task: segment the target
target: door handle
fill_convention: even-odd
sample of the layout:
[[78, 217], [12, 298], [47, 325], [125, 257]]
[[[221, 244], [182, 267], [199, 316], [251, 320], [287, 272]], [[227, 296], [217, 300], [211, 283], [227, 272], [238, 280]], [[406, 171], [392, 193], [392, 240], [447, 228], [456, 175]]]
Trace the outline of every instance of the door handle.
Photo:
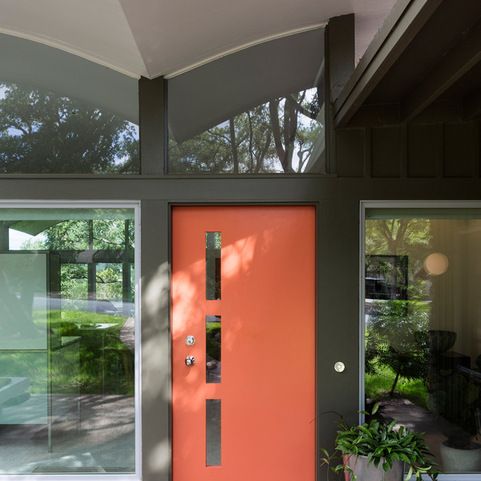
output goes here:
[[185, 361], [185, 365], [189, 367], [192, 367], [195, 363], [195, 357], [193, 356], [186, 356]]

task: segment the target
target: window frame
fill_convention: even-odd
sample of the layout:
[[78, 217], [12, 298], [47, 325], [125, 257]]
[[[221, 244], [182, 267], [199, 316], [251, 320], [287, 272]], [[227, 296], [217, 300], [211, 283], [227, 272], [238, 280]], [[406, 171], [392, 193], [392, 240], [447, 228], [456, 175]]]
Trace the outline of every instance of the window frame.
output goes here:
[[72, 473], [46, 474], [0, 474], [0, 481], [26, 480], [33, 481], [43, 481], [51, 479], [61, 481], [99, 481], [109, 479], [117, 481], [142, 481], [142, 404], [141, 391], [142, 387], [141, 378], [141, 288], [141, 255], [140, 251], [141, 245], [141, 202], [137, 200], [122, 201], [84, 200], [43, 200], [39, 201], [25, 200], [0, 200], [0, 209], [16, 209], [23, 208], [43, 210], [54, 209], [79, 209], [83, 208], [90, 209], [94, 208], [103, 209], [132, 209], [134, 213], [134, 274], [135, 284], [134, 291], [135, 295], [134, 306], [135, 319], [134, 326], [134, 340], [135, 344], [134, 361], [134, 400], [135, 472], [131, 474], [112, 473], [98, 474], [76, 474]]
[[[359, 399], [358, 403], [359, 407], [359, 423], [364, 422], [365, 398], [365, 322], [364, 315], [365, 293], [365, 233], [366, 211], [369, 209], [407, 209], [411, 208], [428, 209], [481, 209], [481, 200], [473, 201], [451, 200], [363, 200], [360, 203], [359, 220], [360, 218], [359, 231], [359, 277], [360, 281], [359, 288]], [[438, 477], [438, 481], [481, 481], [481, 473], [467, 473], [441, 474]], [[424, 476], [422, 478], [428, 480], [428, 477]]]

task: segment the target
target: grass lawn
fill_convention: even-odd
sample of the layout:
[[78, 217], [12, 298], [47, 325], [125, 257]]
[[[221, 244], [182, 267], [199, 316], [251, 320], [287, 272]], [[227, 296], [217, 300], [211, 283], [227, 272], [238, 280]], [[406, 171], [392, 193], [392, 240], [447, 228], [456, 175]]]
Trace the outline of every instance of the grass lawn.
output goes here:
[[[376, 374], [370, 374], [366, 373], [365, 378], [365, 389], [366, 397], [375, 401], [387, 398], [395, 378], [395, 373], [389, 367], [378, 364]], [[395, 395], [408, 399], [420, 406], [426, 407], [428, 394], [424, 381], [419, 379], [410, 380], [400, 377], [396, 386]]]

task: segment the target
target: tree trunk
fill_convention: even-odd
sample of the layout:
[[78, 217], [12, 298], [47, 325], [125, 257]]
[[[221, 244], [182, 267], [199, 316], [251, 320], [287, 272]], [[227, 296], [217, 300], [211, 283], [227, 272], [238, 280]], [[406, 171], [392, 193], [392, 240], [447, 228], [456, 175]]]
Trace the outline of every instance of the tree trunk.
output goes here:
[[390, 391], [389, 396], [392, 398], [394, 396], [395, 388], [396, 388], [399, 377], [399, 373], [396, 373], [396, 375], [392, 386]]
[[233, 171], [234, 175], [239, 173], [239, 168], [238, 155], [236, 137], [235, 129], [234, 118], [230, 118], [229, 121], [230, 140], [231, 150], [233, 162]]

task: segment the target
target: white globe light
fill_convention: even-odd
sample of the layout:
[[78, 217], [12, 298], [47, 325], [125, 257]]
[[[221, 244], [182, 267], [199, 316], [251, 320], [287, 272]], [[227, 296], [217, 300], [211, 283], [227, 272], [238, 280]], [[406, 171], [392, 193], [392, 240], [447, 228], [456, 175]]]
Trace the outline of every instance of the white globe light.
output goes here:
[[449, 265], [449, 261], [447, 256], [441, 253], [437, 252], [429, 255], [425, 258], [423, 265], [425, 270], [429, 275], [436, 276], [444, 274], [447, 270]]

